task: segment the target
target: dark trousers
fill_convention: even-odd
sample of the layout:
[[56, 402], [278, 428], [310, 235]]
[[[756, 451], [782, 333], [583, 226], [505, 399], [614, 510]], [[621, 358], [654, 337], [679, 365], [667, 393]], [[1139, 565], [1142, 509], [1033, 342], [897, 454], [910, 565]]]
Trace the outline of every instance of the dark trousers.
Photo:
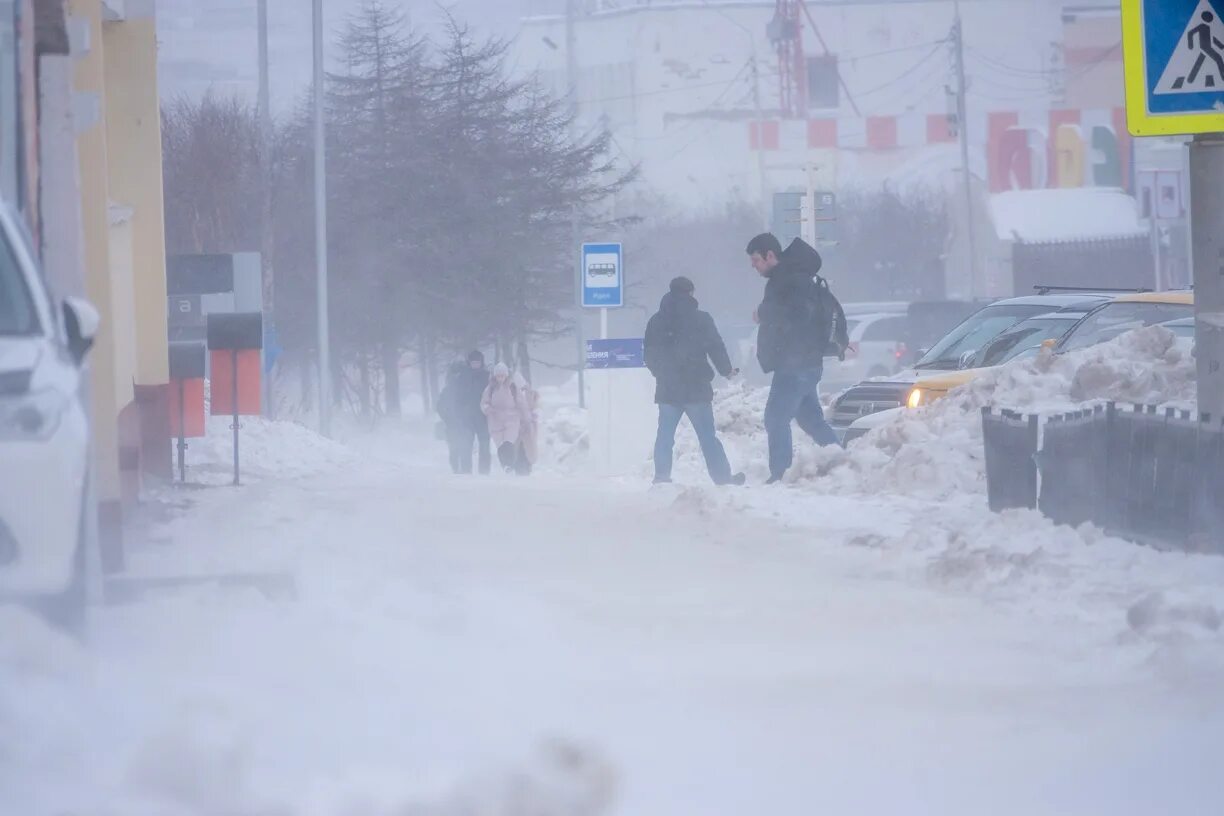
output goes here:
[[777, 371], [773, 377], [764, 417], [768, 440], [770, 473], [772, 478], [780, 478], [793, 463], [793, 440], [791, 426], [792, 420], [819, 445], [841, 445], [836, 434], [825, 419], [819, 398], [818, 387], [823, 371], [821, 366], [797, 371]]
[[717, 437], [711, 402], [704, 402], [681, 405], [660, 404], [658, 426], [654, 455], [656, 479], [670, 479], [672, 467], [675, 432], [683, 416], [687, 415], [697, 435], [710, 477], [718, 485], [728, 484], [731, 477], [731, 469], [724, 449]]
[[470, 423], [457, 423], [453, 436], [451, 457], [452, 467], [456, 473], [469, 474], [473, 473], [473, 440], [478, 444], [479, 452], [478, 466], [480, 474], [489, 474], [491, 467], [491, 456], [490, 437], [487, 422], [482, 420]]

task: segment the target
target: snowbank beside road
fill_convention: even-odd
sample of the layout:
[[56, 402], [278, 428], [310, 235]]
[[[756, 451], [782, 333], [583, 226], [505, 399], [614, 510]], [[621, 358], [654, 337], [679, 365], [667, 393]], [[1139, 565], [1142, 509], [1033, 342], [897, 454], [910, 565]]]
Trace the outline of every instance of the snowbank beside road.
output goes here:
[[[267, 420], [261, 417], [241, 417], [239, 435], [240, 467], [243, 477], [289, 479], [312, 475], [334, 468], [352, 464], [357, 457], [348, 447], [326, 438], [295, 422]], [[212, 483], [232, 478], [233, 448], [232, 419], [228, 417], [208, 417], [205, 438], [188, 440], [187, 463], [189, 481]]]
[[[796, 429], [796, 462], [786, 479], [826, 493], [891, 493], [934, 500], [985, 492], [980, 411], [986, 405], [1036, 413], [1071, 411], [1105, 401], [1130, 402], [1192, 408], [1195, 395], [1195, 366], [1189, 347], [1168, 330], [1157, 326], [1130, 332], [1110, 342], [1065, 355], [1044, 354], [1032, 360], [1021, 360], [986, 372], [936, 403], [901, 414], [897, 421], [875, 429], [845, 451], [817, 448]], [[755, 481], [767, 477], [766, 440], [762, 420], [767, 391], [736, 384], [716, 394], [715, 418], [734, 465], [747, 470]], [[678, 434], [677, 461], [698, 477], [702, 457], [691, 430]]]

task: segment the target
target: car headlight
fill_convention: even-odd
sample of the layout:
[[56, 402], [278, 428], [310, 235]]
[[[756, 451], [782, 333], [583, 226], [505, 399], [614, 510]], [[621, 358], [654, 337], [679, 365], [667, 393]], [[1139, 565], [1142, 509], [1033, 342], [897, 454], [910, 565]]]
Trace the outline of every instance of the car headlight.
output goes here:
[[67, 405], [67, 398], [60, 392], [50, 389], [12, 397], [0, 398], [0, 441], [43, 441], [53, 436], [58, 429]]
[[906, 400], [907, 407], [914, 409], [919, 407], [925, 403], [927, 394], [922, 389], [914, 387], [909, 393]]

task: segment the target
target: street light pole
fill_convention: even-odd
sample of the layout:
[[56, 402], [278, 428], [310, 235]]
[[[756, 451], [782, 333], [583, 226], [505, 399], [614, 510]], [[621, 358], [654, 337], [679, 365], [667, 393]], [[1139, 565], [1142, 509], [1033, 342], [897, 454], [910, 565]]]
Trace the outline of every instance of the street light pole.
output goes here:
[[[263, 308], [265, 315], [265, 325], [271, 325], [269, 318], [273, 315], [274, 280], [271, 263], [272, 231], [271, 219], [272, 203], [272, 147], [272, 126], [270, 108], [268, 28], [268, 0], [257, 0], [258, 58], [258, 93], [257, 102], [260, 136], [260, 158], [262, 190], [260, 228], [260, 252], [261, 256]], [[264, 415], [269, 418], [274, 418], [270, 371], [263, 381]]]
[[[576, 203], [571, 210], [569, 256], [575, 264], [575, 285], [576, 289], [575, 306], [576, 311], [575, 330], [577, 354], [578, 403], [580, 408], [586, 408], [585, 372], [586, 346], [584, 326], [585, 313], [582, 304], [582, 272], [579, 246], [580, 236], [578, 219], [579, 210]], [[576, 0], [567, 0], [565, 21], [566, 77], [569, 125], [568, 133], [571, 146], [577, 143], [577, 120], [578, 110], [577, 87], [576, 22]]]
[[325, 160], [323, 31], [322, 0], [313, 0], [313, 61], [314, 143], [314, 185], [316, 242], [317, 334], [319, 365], [319, 429], [322, 436], [331, 436], [331, 383], [328, 313], [327, 228]]
[[958, 128], [965, 202], [966, 233], [968, 261], [967, 267], [968, 281], [968, 295], [971, 300], [976, 297], [977, 287], [977, 252], [976, 229], [973, 210], [972, 182], [970, 170], [966, 91], [967, 87], [964, 56], [963, 29], [959, 0], [955, 4], [954, 41], [957, 82], [957, 92], [956, 96]]

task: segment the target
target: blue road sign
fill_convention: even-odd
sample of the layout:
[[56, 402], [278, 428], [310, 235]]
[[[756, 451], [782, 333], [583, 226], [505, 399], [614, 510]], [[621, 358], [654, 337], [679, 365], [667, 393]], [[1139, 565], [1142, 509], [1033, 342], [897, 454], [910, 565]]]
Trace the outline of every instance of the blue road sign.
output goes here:
[[1224, 7], [1224, 0], [1122, 0], [1123, 36], [1128, 125], [1134, 135], [1170, 135], [1224, 131], [1224, 23], [1218, 11]]
[[587, 341], [587, 368], [591, 369], [644, 368], [644, 341], [640, 338], [630, 338], [628, 339], [593, 339]]
[[588, 308], [617, 308], [624, 306], [624, 284], [622, 247], [620, 243], [584, 243], [581, 248], [582, 306]]

